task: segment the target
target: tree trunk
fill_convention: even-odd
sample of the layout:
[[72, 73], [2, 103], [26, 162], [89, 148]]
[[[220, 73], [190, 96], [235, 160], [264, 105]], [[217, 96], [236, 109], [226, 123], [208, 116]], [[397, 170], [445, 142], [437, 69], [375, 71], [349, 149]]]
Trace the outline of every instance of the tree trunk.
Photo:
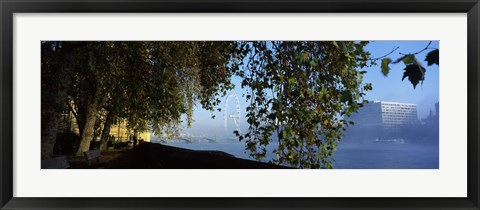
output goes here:
[[85, 125], [82, 133], [81, 134], [81, 138], [80, 143], [76, 156], [83, 156], [83, 153], [89, 150], [90, 146], [90, 142], [92, 141], [93, 137], [97, 111], [97, 102], [95, 98], [95, 97], [91, 99], [91, 103], [88, 104], [86, 108], [86, 116]]
[[137, 132], [138, 131], [134, 130], [133, 135], [133, 146], [135, 147], [136, 146], [138, 141]]
[[42, 117], [41, 122], [42, 120], [41, 129], [41, 159], [47, 159], [51, 157], [53, 153], [54, 147], [56, 140], [57, 133], [60, 120], [60, 113], [56, 112], [53, 108], [48, 110], [44, 110], [42, 114]]
[[67, 97], [67, 88], [71, 82], [71, 76], [72, 68], [67, 62], [68, 59], [65, 59], [65, 64], [62, 66], [42, 66], [42, 84], [41, 91], [42, 95], [41, 100], [41, 159], [47, 159], [51, 157], [53, 153], [55, 142], [56, 144], [56, 138], [58, 131], [58, 127], [61, 120], [61, 113], [65, 106], [65, 101]]
[[106, 149], [107, 148], [107, 144], [110, 136], [110, 131], [111, 125], [112, 125], [114, 120], [114, 116], [113, 112], [108, 112], [102, 132], [100, 143], [100, 150], [102, 151]]
[[79, 103], [78, 105], [77, 112], [76, 120], [80, 136], [83, 133], [86, 121], [87, 112], [86, 108]]
[[[41, 82], [41, 91], [42, 95], [41, 100], [41, 159], [47, 159], [52, 156], [58, 130], [58, 126], [61, 120], [61, 114], [64, 107], [68, 88], [72, 82], [71, 80], [74, 70], [73, 65], [75, 58], [73, 51], [78, 48], [85, 46], [87, 42], [63, 42], [61, 50], [53, 52], [48, 43], [42, 44], [42, 59]], [[48, 59], [58, 60], [59, 64], [47, 64]], [[52, 44], [58, 45], [60, 43], [58, 42]]]

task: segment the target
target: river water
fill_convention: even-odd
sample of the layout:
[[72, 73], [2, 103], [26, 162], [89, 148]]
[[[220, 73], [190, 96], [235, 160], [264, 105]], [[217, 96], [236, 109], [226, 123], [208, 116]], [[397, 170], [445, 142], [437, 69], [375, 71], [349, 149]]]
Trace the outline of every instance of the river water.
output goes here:
[[[438, 145], [397, 144], [386, 144], [340, 144], [335, 152], [333, 157], [335, 161], [333, 165], [335, 169], [439, 169], [439, 152]], [[251, 159], [246, 151], [243, 143], [233, 142], [211, 143], [200, 143], [167, 142], [166, 145], [197, 150], [215, 150], [227, 152], [239, 158]], [[266, 149], [270, 151], [274, 149], [278, 144], [272, 143]], [[265, 160], [268, 160], [274, 157], [274, 154], [269, 154]]]

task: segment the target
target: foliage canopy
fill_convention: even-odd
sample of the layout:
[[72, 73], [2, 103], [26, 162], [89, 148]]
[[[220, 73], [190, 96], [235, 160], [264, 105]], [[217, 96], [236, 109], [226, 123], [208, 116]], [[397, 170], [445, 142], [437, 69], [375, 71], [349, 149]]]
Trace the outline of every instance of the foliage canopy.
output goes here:
[[275, 151], [277, 157], [272, 162], [303, 168], [332, 168], [331, 157], [344, 130], [348, 124], [344, 117], [349, 115], [363, 105], [364, 92], [372, 89], [371, 84], [362, 85], [362, 77], [365, 72], [355, 70], [369, 65], [369, 53], [362, 49], [368, 42], [320, 42], [298, 41], [281, 41], [261, 42], [245, 42], [240, 45], [241, 52], [246, 52], [246, 61], [245, 68], [241, 68], [236, 74], [242, 78], [242, 88], [250, 89], [245, 97], [249, 102], [246, 116], [249, 127], [246, 133], [242, 134], [237, 133], [239, 139], [246, 142], [246, 149], [250, 151], [252, 157], [260, 160], [267, 155], [266, 147], [274, 138], [279, 144]]

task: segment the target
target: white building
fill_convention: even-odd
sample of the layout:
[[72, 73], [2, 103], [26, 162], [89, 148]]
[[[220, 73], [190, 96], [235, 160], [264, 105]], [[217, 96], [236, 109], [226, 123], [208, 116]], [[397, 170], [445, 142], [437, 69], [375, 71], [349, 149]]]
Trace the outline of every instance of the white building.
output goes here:
[[418, 123], [417, 111], [416, 104], [401, 103], [397, 102], [373, 101], [368, 101], [370, 102], [365, 104], [362, 108], [359, 109], [357, 113], [353, 113], [349, 120], [354, 122], [356, 127], [362, 129], [373, 129], [377, 131], [381, 131], [385, 134], [397, 132], [403, 127], [411, 125], [414, 125]]

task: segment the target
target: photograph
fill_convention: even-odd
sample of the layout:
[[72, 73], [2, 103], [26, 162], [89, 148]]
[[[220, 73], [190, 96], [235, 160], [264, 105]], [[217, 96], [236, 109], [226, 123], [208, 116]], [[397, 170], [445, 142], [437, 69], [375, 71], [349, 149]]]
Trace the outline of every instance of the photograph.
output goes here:
[[41, 169], [439, 169], [439, 40], [296, 40], [178, 41], [81, 41], [41, 40], [41, 158]]
[[480, 0], [419, 0], [407, 1], [385, 0], [298, 1], [288, 0], [231, 1], [189, 0], [184, 1], [156, 0], [141, 1], [125, 0], [56, 1], [46, 0], [0, 0], [1, 22], [0, 127], [0, 187], [0, 209], [229, 209], [234, 210], [299, 209], [480, 209], [479, 157], [479, 40]]

